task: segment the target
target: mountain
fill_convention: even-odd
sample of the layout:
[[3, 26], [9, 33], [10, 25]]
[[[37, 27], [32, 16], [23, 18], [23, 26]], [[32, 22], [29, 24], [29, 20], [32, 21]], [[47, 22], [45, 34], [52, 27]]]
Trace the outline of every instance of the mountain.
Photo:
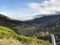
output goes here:
[[[56, 36], [56, 40], [58, 40], [59, 39], [60, 41], [60, 15], [53, 15], [45, 16], [40, 18], [36, 18], [32, 20], [23, 22], [21, 21], [15, 20], [1, 14], [0, 15], [0, 26], [4, 26], [9, 28], [16, 32], [17, 34], [22, 35], [33, 37], [36, 37], [40, 39], [44, 39], [45, 40], [45, 37], [49, 37], [47, 38], [46, 39], [50, 40], [49, 39], [51, 33], [52, 35], [52, 33]], [[42, 26], [41, 27], [41, 25], [42, 25]]]
[[[59, 18], [60, 20], [60, 15], [53, 15], [45, 16], [40, 18], [36, 18], [33, 20], [24, 22], [12, 19], [8, 17], [1, 14], [0, 15], [0, 25], [1, 25], [14, 29], [14, 31], [18, 33], [19, 34], [28, 35], [32, 35], [36, 33], [37, 32], [42, 30], [41, 29], [42, 27], [46, 28], [44, 27], [50, 27], [49, 23], [51, 23], [51, 27], [55, 24], [60, 21]], [[43, 25], [44, 23], [44, 26], [39, 26], [42, 25]], [[56, 21], [57, 21], [57, 22], [56, 23]], [[49, 26], [47, 26], [47, 25], [48, 25]], [[43, 31], [44, 31], [44, 30], [43, 29]], [[28, 33], [27, 34], [27, 32], [28, 32]], [[40, 30], [39, 30], [39, 29], [40, 29]]]
[[[24, 35], [32, 35], [32, 34], [34, 31], [34, 29], [36, 33], [38, 26], [38, 25], [32, 23], [24, 22], [12, 19], [8, 17], [1, 14], [0, 15], [0, 25], [2, 25], [13, 29], [16, 33]], [[28, 32], [28, 33], [27, 34], [27, 32]]]
[[[54, 21], [60, 18], [60, 14], [55, 14], [57, 15], [49, 15], [38, 18], [32, 19], [34, 20], [26, 21], [29, 22], [34, 23], [40, 25], [38, 24], [42, 25], [40, 24], [45, 24], [49, 22]], [[37, 17], [39, 17], [38, 15]]]
[[[50, 34], [54, 34], [55, 35], [57, 40], [59, 39], [60, 41], [60, 15], [52, 15], [54, 16], [50, 15], [52, 16], [47, 16], [45, 17], [44, 15], [45, 18], [42, 17], [42, 20], [46, 20], [46, 22], [44, 21], [45, 22], [40, 23], [39, 21], [39, 23], [42, 25], [43, 25], [43, 26], [38, 26], [40, 27], [38, 28], [36, 33], [34, 33], [35, 36], [39, 38], [39, 37], [44, 36], [49, 36]], [[37, 19], [36, 21], [38, 21]], [[44, 23], [44, 25], [43, 24], [42, 23]], [[39, 19], [40, 19], [40, 18], [39, 17]]]
[[[18, 34], [26, 35], [26, 36], [33, 36], [33, 35], [36, 35], [37, 33], [41, 33], [41, 32], [50, 32], [50, 33], [53, 32], [52, 29], [51, 30], [46, 30], [46, 28], [51, 27], [52, 28], [53, 25], [56, 26], [56, 23], [60, 21], [59, 19], [60, 19], [60, 15], [49, 15], [49, 16], [45, 16], [40, 18], [35, 18], [34, 20], [23, 22], [22, 21], [15, 20], [1, 14], [0, 14], [0, 27], [2, 25], [10, 28], [13, 29], [16, 33], [18, 33]], [[44, 30], [42, 31], [42, 29]], [[43, 26], [40, 26], [43, 25]], [[40, 34], [37, 37], [39, 36]], [[58, 21], [56, 22], [56, 21]], [[50, 25], [50, 24], [52, 24]], [[49, 28], [50, 29], [50, 28]], [[55, 30], [56, 31], [56, 30]], [[58, 31], [59, 31], [59, 30]], [[28, 33], [27, 32], [28, 32]], [[57, 33], [57, 32], [56, 32]]]
[[[19, 34], [17, 34], [19, 33], [15, 31], [18, 31], [19, 28], [25, 29], [26, 28], [30, 29], [30, 28], [28, 28], [31, 27], [31, 26], [34, 27], [32, 26], [36, 26], [28, 23], [26, 23], [19, 21], [11, 19], [1, 14], [0, 15], [0, 45], [50, 45], [52, 44], [47, 41], [42, 40], [40, 39], [29, 37]], [[26, 24], [27, 25], [30, 27], [27, 27]], [[24, 34], [29, 33], [27, 32]], [[26, 30], [25, 30], [24, 31], [28, 31]], [[24, 26], [25, 26], [26, 26], [25, 28]], [[32, 30], [32, 27], [31, 30], [30, 31]], [[16, 28], [16, 26], [17, 26], [17, 27]], [[19, 27], [18, 28], [18, 26], [19, 26]], [[20, 30], [21, 32], [21, 29]]]
[[28, 22], [33, 23], [39, 25], [37, 31], [34, 33], [32, 34], [38, 38], [44, 36], [42, 37], [46, 36], [50, 36], [48, 35], [53, 34], [56, 36], [56, 39], [60, 39], [60, 14], [56, 15], [52, 15], [40, 17], [41, 18], [36, 18], [32, 20], [26, 22]]

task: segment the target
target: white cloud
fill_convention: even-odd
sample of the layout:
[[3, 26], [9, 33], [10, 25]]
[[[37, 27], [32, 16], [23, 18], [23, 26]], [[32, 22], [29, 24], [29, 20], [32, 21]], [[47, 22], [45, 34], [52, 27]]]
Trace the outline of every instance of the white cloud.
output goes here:
[[0, 14], [8, 15], [7, 14], [6, 12], [0, 12]]
[[18, 20], [23, 21], [34, 19], [33, 16], [35, 15], [23, 14], [25, 15], [20, 15], [20, 13], [14, 12], [4, 11], [0, 11], [0, 14], [2, 14], [11, 18], [14, 19]]
[[[40, 14], [48, 14], [46, 15], [51, 14], [55, 14], [55, 13], [60, 11], [60, 0], [45, 0], [41, 3], [35, 3], [33, 2], [29, 3], [28, 8], [29, 6], [29, 9], [32, 9], [36, 12], [32, 14], [26, 14], [22, 15], [17, 11], [18, 12], [8, 11], [0, 11], [0, 13], [10, 17], [16, 19], [17, 20], [21, 20], [22, 21], [34, 19], [37, 15], [40, 16], [38, 15], [43, 16]], [[32, 11], [30, 11], [30, 12], [31, 12]], [[28, 10], [28, 11], [29, 11], [29, 10]]]
[[32, 10], [33, 9], [37, 11], [35, 14], [55, 14], [57, 12], [55, 11], [60, 11], [60, 0], [46, 0], [41, 3], [33, 3], [35, 2], [29, 3], [29, 6]]
[[33, 18], [34, 20], [33, 15], [26, 14], [24, 15], [20, 15], [18, 14], [16, 19], [19, 20], [23, 21], [28, 20], [32, 20]]

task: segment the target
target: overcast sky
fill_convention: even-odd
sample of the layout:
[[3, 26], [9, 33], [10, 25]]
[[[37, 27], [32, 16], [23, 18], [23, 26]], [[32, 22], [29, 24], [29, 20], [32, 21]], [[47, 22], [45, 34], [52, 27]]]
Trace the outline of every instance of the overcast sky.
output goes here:
[[12, 18], [19, 20], [29, 20], [35, 18], [36, 15], [41, 15], [42, 17], [42, 14], [47, 14], [45, 15], [54, 14], [57, 12], [60, 12], [60, 0], [0, 0], [0, 13]]

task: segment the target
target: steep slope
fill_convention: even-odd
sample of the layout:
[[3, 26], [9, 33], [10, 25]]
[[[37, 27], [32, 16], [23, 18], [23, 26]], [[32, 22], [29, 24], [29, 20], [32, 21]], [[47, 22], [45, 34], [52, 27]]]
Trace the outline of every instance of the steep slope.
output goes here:
[[[26, 36], [33, 36], [34, 35], [36, 35], [39, 32], [39, 35], [37, 36], [41, 35], [40, 32], [44, 31], [43, 32], [47, 32], [48, 33], [49, 32], [50, 33], [50, 31], [52, 32], [55, 32], [58, 33], [60, 31], [58, 30], [58, 32], [56, 32], [57, 31], [57, 29], [53, 31], [52, 31], [52, 29], [51, 30], [48, 30], [48, 27], [50, 29], [50, 27], [53, 28], [53, 26], [56, 26], [57, 22], [59, 22], [60, 23], [59, 21], [60, 21], [59, 19], [60, 19], [60, 15], [51, 15], [51, 16], [44, 16], [44, 17], [39, 18], [34, 21], [33, 19], [33, 22], [21, 22], [21, 21], [14, 20], [9, 18], [1, 14], [0, 14], [0, 27], [2, 25], [10, 28], [13, 29], [14, 31], [19, 34], [26, 35]], [[40, 26], [40, 24], [42, 25], [41, 23], [44, 23], [44, 26]], [[37, 23], [39, 24], [39, 26], [37, 25]], [[37, 21], [39, 21], [37, 22]], [[59, 20], [59, 21], [58, 21]], [[36, 21], [36, 22], [35, 21]], [[56, 21], [57, 21], [57, 22]], [[39, 22], [39, 23], [38, 23]], [[50, 23], [50, 24], [49, 24]], [[59, 25], [59, 24], [58, 24]]]
[[13, 30], [9, 28], [4, 26], [0, 26], [0, 45], [51, 45], [49, 42], [41, 40], [35, 38], [27, 37], [20, 35], [16, 34]]
[[[27, 22], [21, 22], [21, 21], [13, 20], [13, 19], [8, 18], [8, 17], [4, 16], [4, 15], [0, 14], [0, 26], [5, 26], [10, 28], [13, 29], [16, 33], [18, 33], [18, 34], [26, 35], [26, 36], [33, 36], [33, 37], [36, 36], [36, 37], [40, 37], [40, 36], [50, 36], [51, 33], [54, 33], [57, 37], [60, 38], [60, 31], [59, 30], [60, 29], [60, 15], [53, 15], [53, 16], [51, 15], [51, 16], [45, 16], [37, 19], [41, 19], [41, 21], [42, 23], [39, 22], [38, 24], [39, 24], [38, 26], [36, 22], [29, 22], [28, 20]], [[44, 24], [43, 26], [41, 26], [43, 22]], [[37, 22], [38, 20], [36, 20]], [[39, 20], [40, 21], [40, 20]], [[46, 21], [45, 21], [46, 20]], [[41, 24], [41, 25], [40, 25]]]
[[[55, 33], [56, 39], [60, 39], [60, 14], [56, 14], [58, 15], [53, 15], [45, 16], [40, 18], [36, 18], [32, 20], [26, 22], [30, 22], [35, 24], [40, 25], [35, 33], [32, 34], [35, 35], [37, 37], [39, 37], [48, 36], [53, 33], [54, 35]], [[42, 26], [41, 27], [41, 25], [42, 25]]]
[[60, 39], [60, 18], [56, 20], [55, 21], [49, 22], [45, 25], [40, 27], [35, 34], [37, 37], [43, 36], [47, 36], [53, 33], [54, 35], [55, 33], [56, 39]]
[[[24, 22], [19, 21], [15, 20], [12, 19], [5, 16], [1, 14], [0, 15], [0, 25], [6, 26], [10, 28], [14, 29], [14, 31], [20, 34], [27, 35], [31, 35], [31, 34], [35, 29], [35, 32], [38, 26], [32, 23]], [[28, 32], [28, 33], [27, 34], [27, 32]]]
[[3, 26], [0, 26], [0, 38], [8, 37], [6, 38], [12, 37], [17, 38], [17, 34], [11, 29], [7, 27]]

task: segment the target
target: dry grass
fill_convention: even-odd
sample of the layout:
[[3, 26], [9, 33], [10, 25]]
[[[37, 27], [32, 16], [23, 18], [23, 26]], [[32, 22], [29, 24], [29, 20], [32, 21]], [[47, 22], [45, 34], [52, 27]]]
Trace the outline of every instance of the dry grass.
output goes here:
[[[33, 43], [28, 43], [16, 40], [16, 39], [11, 38], [7, 39], [8, 38], [2, 38], [4, 39], [0, 39], [0, 45], [45, 45], [43, 43], [39, 44], [35, 41], [31, 42]], [[49, 44], [48, 43], [48, 45], [49, 45]]]
[[4, 39], [0, 39], [0, 45], [37, 45], [37, 43], [36, 42], [28, 43], [24, 43], [21, 41], [19, 41], [15, 39], [11, 38], [7, 39], [8, 38], [2, 38]]
[[8, 39], [4, 38], [2, 39], [0, 39], [0, 45], [22, 45], [22, 43], [15, 39], [11, 38]]
[[30, 43], [24, 43], [21, 41], [19, 41], [15, 39], [11, 38], [7, 39], [8, 38], [2, 38], [4, 39], [0, 39], [0, 45], [38, 45], [34, 42]]
[[15, 39], [11, 38], [7, 39], [8, 38], [2, 38], [4, 39], [0, 39], [0, 45], [38, 45], [34, 42], [30, 43], [24, 43]]

